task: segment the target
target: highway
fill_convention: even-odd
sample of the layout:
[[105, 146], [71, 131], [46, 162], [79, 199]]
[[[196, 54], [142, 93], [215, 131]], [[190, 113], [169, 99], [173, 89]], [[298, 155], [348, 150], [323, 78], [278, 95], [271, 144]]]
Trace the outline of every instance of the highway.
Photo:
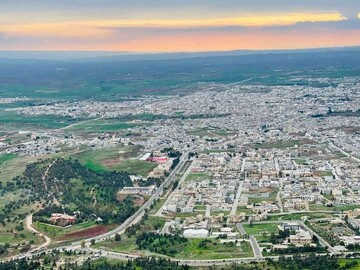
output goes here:
[[[71, 244], [66, 246], [62, 246], [54, 249], [78, 250], [81, 249], [82, 242], [88, 245], [92, 240], [99, 241], [103, 241], [115, 236], [115, 234], [120, 234], [124, 233], [127, 228], [136, 223], [140, 221], [144, 214], [151, 206], [163, 193], [164, 188], [169, 186], [174, 180], [177, 173], [181, 171], [188, 160], [189, 153], [185, 151], [180, 158], [180, 162], [172, 171], [169, 175], [164, 181], [158, 188], [150, 199], [143, 204], [136, 212], [119, 226], [113, 230], [104, 234], [94, 237], [79, 241], [74, 242]], [[3, 261], [7, 261], [15, 259], [29, 258], [34, 255], [39, 254], [45, 251], [50, 253], [53, 249], [46, 249], [51, 238], [45, 237], [46, 241], [45, 244], [42, 245], [33, 249], [31, 253], [29, 252], [20, 254], [9, 258]], [[30, 231], [35, 231], [31, 226], [31, 218], [32, 217], [28, 216], [26, 222], [27, 226]]]
[[[180, 179], [177, 186], [174, 191], [176, 191], [181, 185], [181, 184], [187, 177], [191, 171], [192, 165], [192, 161], [189, 166], [186, 169], [186, 170]], [[159, 209], [154, 216], [162, 216], [163, 208], [166, 204], [167, 205], [173, 194], [173, 192], [171, 192], [164, 203], [163, 204]], [[178, 172], [180, 172], [183, 168], [185, 164], [185, 163], [180, 166], [182, 167], [178, 169]]]
[[[188, 151], [180, 157], [180, 162], [159, 187], [150, 199], [143, 204], [138, 210], [137, 212], [130, 217], [118, 227], [111, 231], [101, 235], [83, 240], [88, 243], [93, 240], [98, 241], [103, 241], [108, 239], [112, 237], [116, 234], [120, 234], [124, 233], [127, 228], [136, 223], [140, 221], [146, 210], [148, 210], [154, 202], [156, 200], [163, 194], [164, 187], [169, 186], [174, 179], [176, 175], [183, 167], [188, 159]], [[76, 247], [80, 245], [82, 241], [78, 241], [71, 244], [72, 247]]]
[[[64, 249], [67, 250], [80, 250], [100, 254], [102, 256], [113, 259], [126, 260], [140, 257], [137, 255], [133, 255], [95, 249], [91, 248], [90, 245], [91, 240], [102, 241], [109, 239], [118, 233], [120, 234], [125, 232], [128, 227], [140, 221], [146, 210], [148, 210], [154, 202], [156, 200], [163, 194], [164, 187], [168, 187], [175, 180], [178, 173], [184, 169], [184, 167], [188, 160], [188, 153], [184, 153], [180, 158], [180, 162], [160, 186], [149, 200], [139, 208], [137, 212], [126, 220], [126, 221], [115, 229], [107, 233], [91, 238], [84, 240], [87, 247], [84, 249], [81, 248], [81, 241], [73, 242], [72, 245], [59, 247], [52, 249], [44, 249], [40, 247], [32, 251], [34, 252], [18, 255], [10, 259], [29, 258], [42, 252], [48, 253], [55, 249], [60, 250]], [[247, 263], [257, 261], [263, 261], [264, 259], [259, 246], [256, 240], [253, 236], [250, 236], [250, 242], [254, 255], [253, 257], [212, 260], [190, 260], [170, 259], [182, 265], [197, 266], [225, 265], [235, 263]], [[336, 250], [317, 234], [307, 227], [303, 222], [299, 222], [299, 224], [308, 230], [312, 234], [318, 237], [320, 243], [324, 246], [328, 247], [329, 252], [333, 254], [339, 254]], [[242, 235], [244, 232], [243, 227], [239, 224], [237, 224], [238, 230]], [[184, 174], [187, 174], [190, 170], [191, 166], [185, 169]], [[279, 258], [279, 256], [270, 256], [275, 260]], [[268, 221], [272, 223], [281, 221]], [[185, 179], [184, 175], [181, 180]], [[262, 223], [266, 223], [267, 221], [263, 221]], [[28, 222], [32, 223], [29, 219]]]

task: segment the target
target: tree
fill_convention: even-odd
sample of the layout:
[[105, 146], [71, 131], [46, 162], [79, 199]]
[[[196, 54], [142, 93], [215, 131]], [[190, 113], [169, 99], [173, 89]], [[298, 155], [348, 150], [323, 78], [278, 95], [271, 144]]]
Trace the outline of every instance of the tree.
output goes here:
[[85, 243], [84, 239], [81, 243], [81, 248], [84, 249], [85, 247]]
[[115, 235], [115, 241], [121, 241], [121, 237], [118, 233], [116, 234]]
[[90, 241], [91, 245], [95, 245], [95, 239], [93, 239]]

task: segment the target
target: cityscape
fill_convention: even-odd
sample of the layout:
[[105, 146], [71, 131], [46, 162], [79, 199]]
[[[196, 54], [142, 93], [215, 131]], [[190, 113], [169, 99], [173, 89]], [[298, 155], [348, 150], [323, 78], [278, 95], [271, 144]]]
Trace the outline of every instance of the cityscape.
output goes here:
[[[4, 4], [5, 14], [0, 17], [0, 269], [117, 270], [144, 270], [151, 269], [198, 270], [319, 269], [360, 270], [360, 41], [359, 4], [352, 0], [345, 4], [335, 0], [286, 4], [281, 0], [275, 0], [273, 6], [262, 0], [239, 4], [229, 0], [222, 4], [193, 2], [153, 3], [108, 0], [102, 6], [95, 1], [72, 3], [21, 3], [16, 7], [9, 2]], [[266, 14], [257, 10], [266, 6]]]

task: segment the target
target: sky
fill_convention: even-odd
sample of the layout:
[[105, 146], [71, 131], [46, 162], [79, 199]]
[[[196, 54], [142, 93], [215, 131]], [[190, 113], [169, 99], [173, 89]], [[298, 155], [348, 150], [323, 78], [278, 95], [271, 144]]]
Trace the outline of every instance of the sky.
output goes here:
[[0, 0], [0, 50], [74, 51], [96, 51], [147, 52], [176, 52], [221, 51], [242, 49], [257, 50], [280, 49], [293, 49], [348, 46], [360, 46], [360, 0], [213, 0], [15, 0]]

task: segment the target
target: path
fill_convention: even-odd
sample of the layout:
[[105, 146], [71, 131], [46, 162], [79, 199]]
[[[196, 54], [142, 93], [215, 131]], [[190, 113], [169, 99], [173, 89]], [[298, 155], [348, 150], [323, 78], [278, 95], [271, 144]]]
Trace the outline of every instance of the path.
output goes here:
[[41, 249], [47, 248], [51, 243], [53, 241], [49, 237], [41, 233], [34, 228], [32, 226], [32, 214], [30, 214], [26, 217], [25, 222], [25, 226], [27, 230], [33, 233], [37, 234], [45, 239], [45, 243], [41, 244], [41, 245], [34, 248], [29, 251], [28, 252], [28, 253], [32, 253], [40, 250]]
[[92, 196], [94, 202], [93, 203], [93, 207], [96, 205], [97, 201], [97, 199], [94, 193], [94, 192], [96, 185], [91, 189], [90, 194], [90, 196]]
[[65, 130], [73, 127], [79, 125], [90, 122], [100, 120], [104, 118], [106, 116], [101, 116], [101, 117], [93, 119], [91, 119], [79, 122], [63, 127], [58, 129], [59, 130]]

